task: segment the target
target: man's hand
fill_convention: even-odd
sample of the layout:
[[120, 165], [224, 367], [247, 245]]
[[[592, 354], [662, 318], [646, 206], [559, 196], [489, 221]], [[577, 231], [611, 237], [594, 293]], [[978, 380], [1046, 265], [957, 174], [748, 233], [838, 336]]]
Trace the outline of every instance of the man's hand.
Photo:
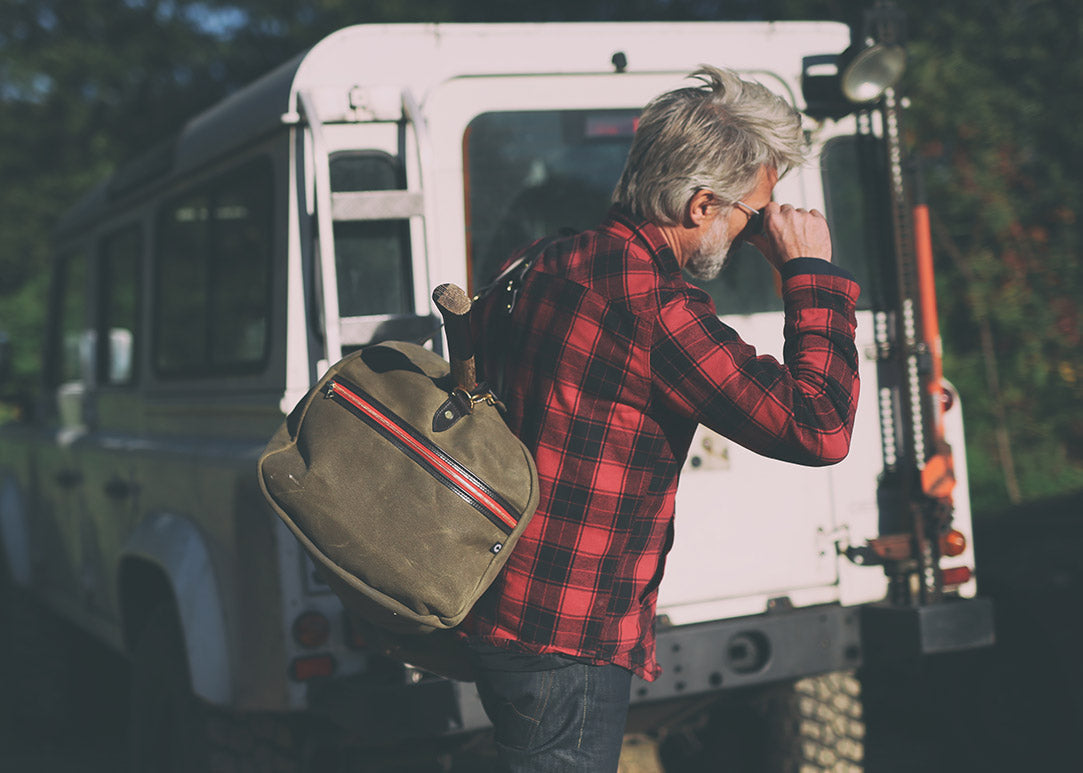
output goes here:
[[824, 215], [817, 210], [807, 210], [795, 208], [790, 205], [781, 205], [772, 201], [763, 208], [765, 217], [763, 234], [749, 239], [778, 271], [785, 262], [800, 257], [813, 257], [831, 261], [832, 249], [829, 229]]

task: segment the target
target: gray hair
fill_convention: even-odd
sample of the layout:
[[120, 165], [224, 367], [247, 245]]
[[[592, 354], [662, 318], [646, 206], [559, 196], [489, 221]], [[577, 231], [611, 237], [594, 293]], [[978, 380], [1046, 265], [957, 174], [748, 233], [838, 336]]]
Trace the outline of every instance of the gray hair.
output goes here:
[[759, 83], [742, 80], [735, 72], [705, 65], [689, 75], [703, 82], [699, 85], [677, 89], [656, 97], [644, 109], [622, 174], [611, 200], [637, 216], [662, 225], [678, 225], [684, 217], [684, 209], [696, 190], [709, 189], [724, 205], [731, 204], [754, 189], [760, 167], [773, 165], [780, 176], [804, 161], [805, 149], [799, 114], [793, 107]]

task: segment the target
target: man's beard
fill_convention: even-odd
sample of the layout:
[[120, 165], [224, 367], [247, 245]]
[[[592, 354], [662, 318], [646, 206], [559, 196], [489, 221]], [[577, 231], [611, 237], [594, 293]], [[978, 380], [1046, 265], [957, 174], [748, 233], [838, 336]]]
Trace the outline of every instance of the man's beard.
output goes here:
[[722, 217], [717, 217], [709, 232], [705, 234], [696, 248], [690, 255], [684, 268], [693, 278], [703, 281], [708, 281], [715, 278], [724, 266], [732, 251], [732, 246], [729, 234], [728, 221]]

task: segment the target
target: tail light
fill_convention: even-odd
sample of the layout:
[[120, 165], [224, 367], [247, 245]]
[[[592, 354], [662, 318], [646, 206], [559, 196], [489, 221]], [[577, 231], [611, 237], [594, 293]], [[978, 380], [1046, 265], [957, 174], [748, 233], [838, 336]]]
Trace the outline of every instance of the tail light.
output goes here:
[[290, 675], [296, 681], [303, 682], [314, 678], [331, 676], [335, 670], [335, 659], [329, 654], [310, 656], [297, 658], [290, 664]]
[[303, 647], [311, 649], [322, 647], [327, 643], [330, 633], [330, 624], [327, 618], [319, 612], [309, 611], [298, 616], [294, 622], [292, 629], [294, 640]]
[[951, 530], [940, 537], [940, 551], [942, 556], [949, 557], [954, 557], [962, 554], [966, 550], [967, 544], [967, 538], [963, 533], [957, 530]]
[[944, 586], [956, 586], [964, 584], [972, 579], [972, 570], [966, 566], [956, 567], [943, 569], [941, 573], [942, 581]]

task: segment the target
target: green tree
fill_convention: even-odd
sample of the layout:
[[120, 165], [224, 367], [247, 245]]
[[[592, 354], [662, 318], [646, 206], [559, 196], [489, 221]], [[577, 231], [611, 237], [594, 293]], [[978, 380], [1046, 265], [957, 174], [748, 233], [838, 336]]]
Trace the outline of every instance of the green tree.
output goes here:
[[416, 0], [322, 0], [300, 4], [287, 0], [82, 0], [0, 0], [0, 176], [7, 184], [0, 188], [0, 331], [9, 332], [15, 351], [14, 380], [0, 389], [0, 395], [32, 390], [40, 365], [40, 337], [46, 305], [49, 235], [63, 211], [119, 165], [168, 137], [186, 119], [342, 26], [359, 22], [492, 21], [621, 18], [673, 18], [687, 12], [688, 0], [669, 3], [646, 0], [520, 4], [481, 0]]
[[[972, 486], [978, 508], [1083, 486], [1083, 324], [1080, 311], [1083, 283], [1079, 261], [1083, 141], [1078, 134], [1083, 67], [1081, 10], [1075, 0], [897, 0], [907, 15], [911, 62], [903, 90], [911, 97], [906, 141], [924, 161], [932, 210], [947, 372], [965, 399]], [[167, 137], [180, 122], [340, 27], [359, 22], [737, 19], [827, 19], [857, 23], [869, 0], [554, 0], [524, 5], [500, 0], [321, 0], [300, 4], [287, 0], [82, 0], [0, 0], [0, 180], [0, 319], [16, 346], [16, 384], [28, 389], [38, 369], [39, 332], [43, 324], [49, 232], [64, 209], [120, 163]]]
[[1052, 0], [1028, 2], [966, 0], [949, 4], [915, 3], [910, 77], [912, 144], [925, 161], [933, 206], [941, 304], [948, 355], [945, 367], [966, 399], [972, 491], [982, 508], [1083, 487], [1083, 274], [1079, 262], [1083, 141], [1076, 130], [1083, 108], [1075, 96], [1083, 87], [1083, 18], [1077, 3]]
[[43, 318], [50, 232], [65, 209], [127, 156], [167, 134], [180, 116], [212, 103], [238, 84], [225, 75], [246, 79], [267, 63], [249, 62], [246, 67], [222, 68], [227, 42], [206, 29], [180, 3], [94, 0], [72, 3], [61, 0], [4, 0], [0, 5], [0, 176], [6, 183], [0, 187], [0, 327], [12, 333], [15, 360], [15, 388], [29, 389], [40, 366], [38, 359]]
[[[1083, 487], [1083, 271], [1079, 262], [1083, 142], [1077, 130], [1083, 106], [1077, 96], [1083, 88], [1083, 11], [1074, 0], [898, 0], [908, 19], [909, 67], [902, 89], [909, 98], [906, 144], [923, 162], [932, 214], [946, 373], [962, 394], [966, 416], [971, 489], [977, 510]], [[860, 20], [862, 4], [840, 0], [782, 0], [774, 10], [782, 17]]]

